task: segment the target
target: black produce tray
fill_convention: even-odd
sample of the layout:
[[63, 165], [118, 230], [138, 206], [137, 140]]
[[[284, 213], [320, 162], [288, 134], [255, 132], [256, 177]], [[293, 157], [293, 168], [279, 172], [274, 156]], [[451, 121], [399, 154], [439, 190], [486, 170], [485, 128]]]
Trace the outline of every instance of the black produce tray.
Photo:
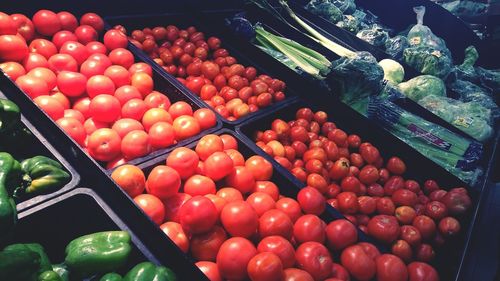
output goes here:
[[[14, 155], [12, 156], [18, 160], [30, 158], [39, 155], [47, 156], [59, 162], [70, 175], [71, 177], [70, 181], [59, 189], [57, 189], [36, 195], [25, 194], [22, 199], [16, 205], [18, 212], [22, 211], [45, 201], [58, 196], [76, 187], [80, 180], [80, 176], [73, 166], [61, 155], [59, 153], [40, 133], [26, 118], [22, 112], [21, 120], [25, 127], [32, 132], [35, 143], [31, 143], [29, 146], [23, 147], [19, 147], [18, 150], [12, 151], [4, 151]], [[5, 98], [3, 94], [0, 88], [0, 98]]]
[[[295, 199], [297, 198], [297, 194], [304, 186], [292, 175], [283, 167], [273, 160], [271, 157], [261, 150], [255, 149], [254, 145], [252, 146], [246, 138], [231, 130], [227, 129], [223, 129], [213, 134], [219, 135], [228, 134], [236, 138], [238, 145], [238, 150], [243, 156], [245, 160], [254, 155], [260, 155], [272, 163], [273, 167], [273, 175], [270, 180], [278, 186], [281, 195]], [[326, 211], [320, 216], [327, 224], [332, 221], [345, 218], [342, 214], [328, 204], [326, 204]], [[158, 157], [137, 166], [142, 169], [147, 176], [153, 168], [159, 165], [164, 165], [167, 156]], [[358, 238], [360, 242], [369, 242], [374, 244], [382, 251], [386, 250], [384, 245], [381, 245], [377, 242], [358, 229]], [[194, 150], [198, 142], [196, 141], [186, 146], [186, 147]], [[222, 180], [215, 183], [218, 188], [225, 187]]]
[[[483, 191], [489, 187], [486, 179], [489, 175], [490, 169], [485, 170], [486, 174], [478, 184], [470, 187], [435, 163], [413, 149], [376, 124], [362, 116], [340, 101], [332, 101], [328, 104], [315, 103], [316, 106], [304, 100], [299, 100], [273, 113], [240, 125], [236, 129], [239, 134], [243, 136], [242, 140], [253, 150], [261, 154], [266, 153], [253, 142], [255, 132], [270, 129], [270, 124], [277, 118], [287, 121], [295, 119], [295, 114], [298, 109], [304, 107], [310, 107], [313, 111], [322, 110], [328, 113], [329, 121], [333, 122], [346, 133], [359, 135], [363, 141], [367, 141], [378, 147], [382, 157], [387, 160], [392, 156], [399, 156], [407, 164], [407, 171], [404, 176], [408, 179], [414, 179], [421, 183], [428, 179], [435, 179], [439, 185], [448, 189], [455, 187], [466, 187], [473, 202], [473, 208], [461, 219], [462, 231], [458, 236], [448, 240], [443, 248], [437, 250], [436, 259], [433, 263], [441, 276], [442, 280], [455, 280], [460, 272], [469, 247], [470, 236], [474, 228], [477, 215], [481, 205]], [[280, 165], [273, 159], [269, 157], [274, 165]], [[287, 177], [294, 177], [290, 172], [286, 171]]]
[[[283, 80], [287, 86], [284, 92], [286, 96], [285, 100], [271, 105], [234, 121], [230, 121], [218, 115], [228, 127], [232, 127], [243, 122], [254, 118], [257, 116], [271, 112], [280, 107], [286, 101], [292, 99], [301, 92], [306, 90], [314, 84], [310, 83], [310, 85], [294, 81], [286, 74], [293, 72], [285, 66], [268, 56], [255, 46], [233, 35], [230, 31], [224, 24], [225, 18], [233, 14], [235, 10], [214, 11], [199, 13], [192, 11], [189, 13], [172, 13], [145, 15], [131, 15], [105, 18], [106, 23], [110, 26], [123, 25], [129, 33], [135, 29], [142, 29], [146, 27], [166, 26], [171, 24], [182, 28], [185, 27], [194, 26], [200, 31], [204, 32], [206, 37], [212, 36], [216, 36], [220, 38], [222, 42], [222, 47], [228, 50], [231, 56], [235, 57], [237, 61], [245, 66], [254, 66], [257, 70], [259, 74], [267, 74], [274, 78]], [[191, 92], [173, 76], [167, 73], [162, 67], [157, 64], [142, 51], [134, 46], [132, 49], [142, 60], [146, 61], [165, 77], [169, 77], [172, 83], [187, 95], [208, 107], [197, 95]]]
[[[78, 188], [72, 191], [19, 214], [19, 221], [11, 238], [1, 244], [1, 247], [15, 243], [40, 243], [45, 249], [53, 265], [64, 261], [66, 245], [74, 239], [84, 235], [102, 231], [123, 230], [131, 234], [133, 249], [126, 265], [117, 272], [124, 274], [139, 262], [150, 261], [158, 265], [164, 265], [171, 268], [177, 275], [179, 280], [187, 280], [183, 278], [189, 276], [188, 280], [194, 280], [195, 274], [186, 275], [185, 271], [191, 267], [191, 271], [194, 266], [185, 260], [181, 260], [171, 257], [167, 259], [156, 255], [153, 250], [148, 249], [140, 239], [148, 239], [135, 232], [133, 223], [121, 218], [91, 190], [86, 188]], [[175, 248], [167, 250], [175, 251]]]
[[[156, 68], [152, 67], [153, 71], [154, 89], [167, 96], [170, 100], [172, 104], [178, 101], [183, 101], [191, 105], [193, 112], [198, 109], [208, 107], [206, 104], [194, 99], [189, 95], [185, 95], [182, 91], [175, 86], [176, 82], [172, 82], [171, 77], [167, 77]], [[127, 163], [136, 165], [162, 154], [166, 153], [177, 147], [183, 146], [195, 139], [197, 139], [207, 133], [215, 131], [222, 127], [222, 123], [218, 117], [217, 122], [215, 126], [206, 130], [202, 131], [197, 135], [181, 141], [169, 147], [157, 150], [145, 156], [128, 161]], [[25, 95], [29, 100], [29, 98], [4, 72], [0, 70], [0, 83], [2, 86], [2, 90], [7, 98], [13, 99], [13, 96], [20, 95]], [[150, 61], [144, 61], [141, 57], [137, 55], [137, 50], [130, 42], [128, 48], [134, 55], [136, 62], [145, 62], [150, 64]], [[105, 163], [99, 163], [104, 167], [105, 167]], [[49, 117], [49, 122], [55, 123], [50, 119]], [[67, 134], [61, 129], [63, 133]]]

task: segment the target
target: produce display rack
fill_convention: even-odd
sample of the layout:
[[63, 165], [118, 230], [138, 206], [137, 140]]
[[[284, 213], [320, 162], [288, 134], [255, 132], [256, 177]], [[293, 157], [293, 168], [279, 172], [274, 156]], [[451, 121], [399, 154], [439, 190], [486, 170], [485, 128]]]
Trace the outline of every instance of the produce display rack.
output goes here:
[[[270, 161], [274, 169], [273, 180], [283, 194], [294, 197], [304, 185], [255, 144], [253, 137], [254, 131], [269, 129], [273, 119], [280, 118], [290, 121], [297, 109], [306, 106], [327, 112], [333, 122], [348, 133], [355, 133], [379, 147], [384, 158], [399, 154], [408, 165], [408, 176], [421, 181], [432, 177], [445, 187], [467, 186], [463, 182], [391, 134], [386, 130], [339, 101], [332, 91], [316, 81], [295, 73], [250, 43], [234, 35], [224, 24], [224, 19], [246, 8], [251, 17], [257, 18], [268, 28], [321, 52], [332, 60], [338, 57], [303, 36], [285, 28], [281, 23], [239, 3], [227, 5], [226, 1], [213, 1], [218, 9], [197, 1], [186, 10], [184, 5], [177, 7], [178, 13], [156, 14], [158, 9], [127, 4], [121, 9], [102, 8], [98, 1], [90, 1], [87, 7], [56, 4], [45, 5], [40, 2], [35, 6], [22, 8], [13, 3], [0, 5], [0, 11], [24, 13], [31, 16], [37, 9], [50, 8], [58, 11], [64, 9], [79, 15], [90, 9], [104, 16], [107, 28], [120, 23], [129, 30], [160, 25], [200, 26], [201, 31], [220, 37], [225, 48], [243, 64], [255, 66], [258, 71], [283, 80], [287, 83], [286, 99], [235, 121], [228, 121], [217, 114], [217, 126], [176, 144], [131, 162], [148, 173], [154, 166], [165, 161], [166, 156], [174, 149], [182, 146], [193, 148], [201, 137], [207, 134], [231, 134], [237, 139], [240, 151], [244, 156], [259, 155]], [[182, 252], [110, 177], [111, 171], [93, 159], [21, 91], [4, 73], [0, 71], [0, 97], [5, 97], [18, 104], [22, 113], [22, 123], [35, 135], [36, 143], [25, 150], [56, 158], [71, 175], [71, 181], [55, 192], [29, 198], [17, 205], [19, 220], [16, 230], [1, 246], [14, 242], [32, 242], [32, 230], [37, 229], [37, 241], [47, 246], [48, 254], [58, 260], [63, 260], [64, 245], [77, 236], [97, 231], [125, 229], [132, 234], [133, 252], [129, 265], [146, 260], [172, 268], [182, 280], [208, 280], [196, 266], [192, 258]], [[490, 230], [491, 223], [496, 217], [491, 210], [498, 210], [498, 194], [499, 183], [498, 146], [500, 134], [497, 127], [495, 136], [487, 146], [483, 162], [484, 174], [476, 185], [467, 187], [473, 202], [473, 210], [461, 221], [464, 231], [446, 244], [449, 251], [437, 255], [435, 264], [444, 280], [480, 280], [488, 280], [494, 272], [480, 270], [484, 265], [480, 260], [496, 261], [500, 259], [497, 252], [489, 248], [483, 236], [498, 240], [500, 229]], [[128, 47], [137, 60], [152, 65], [156, 90], [166, 93], [172, 101], [187, 101], [194, 109], [210, 107], [158, 65], [143, 52], [130, 43]], [[450, 38], [460, 33], [462, 42], [475, 43], [476, 39], [458, 23], [452, 27], [444, 26], [434, 31], [449, 43], [456, 59], [460, 57], [456, 50], [463, 47]], [[387, 2], [358, 0], [361, 6], [375, 12], [384, 23], [393, 28], [404, 24], [387, 19]], [[351, 38], [353, 34], [339, 33], [331, 36], [352, 50], [371, 50], [379, 59], [387, 55]], [[329, 205], [322, 217], [326, 222], [342, 218], [342, 214]], [[358, 230], [360, 240], [374, 243], [371, 238]], [[437, 8], [432, 8], [438, 15], [446, 14], [446, 22], [453, 22], [449, 15]], [[412, 0], [410, 6], [421, 4], [431, 5], [430, 1]], [[425, 22], [434, 29], [437, 24], [429, 15]], [[442, 124], [435, 116], [426, 115], [429, 120]], [[386, 246], [374, 242], [382, 252], [387, 252]], [[396, 8], [401, 1], [391, 0]], [[320, 25], [317, 16], [311, 23]], [[410, 70], [407, 75], [417, 75]], [[412, 10], [411, 23], [414, 18]]]

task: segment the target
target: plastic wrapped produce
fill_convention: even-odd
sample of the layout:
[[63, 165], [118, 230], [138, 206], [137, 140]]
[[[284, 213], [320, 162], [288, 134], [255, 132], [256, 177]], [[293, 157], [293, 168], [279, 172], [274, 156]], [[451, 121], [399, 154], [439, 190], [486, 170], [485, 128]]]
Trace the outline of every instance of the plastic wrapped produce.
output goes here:
[[455, 68], [456, 77], [460, 79], [465, 80], [476, 83], [479, 82], [479, 76], [474, 66], [479, 56], [478, 52], [474, 46], [470, 46], [465, 49], [465, 55], [463, 63]]
[[489, 123], [490, 117], [490, 110], [474, 102], [466, 102], [466, 103], [452, 99], [440, 96], [428, 95], [420, 100], [418, 103], [425, 108], [443, 119], [465, 133], [477, 140], [483, 142], [487, 140], [491, 137], [493, 130]]
[[348, 31], [352, 33], [356, 33], [358, 32], [360, 23], [359, 22], [357, 18], [352, 15], [343, 15], [343, 16], [342, 20], [336, 23], [337, 26]]
[[397, 84], [402, 82], [405, 74], [403, 66], [396, 61], [389, 59], [384, 59], [379, 62], [379, 65], [383, 68], [384, 74], [384, 79], [392, 83]]
[[480, 104], [484, 107], [492, 110], [498, 111], [498, 107], [491, 96], [491, 94], [488, 90], [468, 81], [460, 80], [455, 80], [454, 82], [449, 84], [449, 88], [453, 91], [459, 95], [458, 99], [464, 102], [469, 102], [473, 101]]
[[[333, 23], [335, 23], [341, 20], [343, 15], [342, 11], [333, 3], [331, 2], [340, 2], [338, 1], [316, 0], [312, 0], [304, 7], [312, 13], [316, 15], [320, 16]], [[345, 1], [340, 1], [343, 2]]]
[[500, 70], [491, 70], [485, 69], [481, 67], [476, 67], [476, 70], [480, 78], [481, 84], [482, 85], [491, 89], [492, 90], [496, 93], [500, 91]]
[[446, 96], [446, 87], [443, 81], [435, 76], [429, 75], [420, 75], [398, 85], [399, 90], [409, 98], [417, 102], [424, 97], [428, 95], [442, 96]]
[[481, 15], [486, 13], [489, 5], [484, 3], [476, 2], [478, 1], [461, 0], [458, 0], [445, 3], [441, 3], [440, 5], [458, 17], [472, 17]]
[[403, 57], [403, 53], [405, 49], [409, 46], [408, 39], [404, 36], [399, 35], [394, 37], [387, 40], [385, 44], [385, 49], [387, 54], [391, 55], [394, 59], [401, 60]]
[[389, 39], [389, 35], [387, 31], [380, 26], [376, 24], [375, 24], [370, 27], [369, 28], [360, 30], [356, 35], [359, 38], [371, 44], [372, 45], [380, 47], [381, 46], [385, 46], [386, 41]]
[[425, 6], [418, 6], [413, 8], [417, 18], [417, 24], [412, 27], [409, 31], [407, 35], [410, 45], [414, 47], [421, 46], [433, 47], [437, 49], [441, 49], [449, 54], [449, 50], [446, 47], [444, 40], [435, 35], [431, 30], [431, 29], [423, 24], [423, 21], [425, 13]]

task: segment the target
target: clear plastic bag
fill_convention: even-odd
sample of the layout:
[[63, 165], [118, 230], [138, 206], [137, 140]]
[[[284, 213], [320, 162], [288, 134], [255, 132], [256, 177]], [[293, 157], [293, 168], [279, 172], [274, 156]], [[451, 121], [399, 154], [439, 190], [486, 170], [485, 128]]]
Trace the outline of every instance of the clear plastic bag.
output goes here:
[[462, 64], [455, 67], [455, 73], [457, 78], [475, 83], [479, 83], [479, 76], [474, 66], [479, 56], [479, 54], [474, 46], [468, 46], [465, 50], [464, 60]]
[[493, 110], [498, 110], [498, 106], [494, 101], [491, 94], [488, 90], [483, 88], [468, 81], [461, 80], [457, 80], [448, 85], [451, 90], [459, 95], [458, 99], [464, 102], [469, 102], [473, 101], [480, 104], [484, 107]]
[[356, 33], [359, 31], [360, 25], [359, 27], [360, 24], [357, 18], [351, 15], [344, 15], [342, 20], [336, 23], [337, 26], [348, 31], [352, 33]]
[[476, 70], [480, 78], [481, 84], [485, 87], [487, 87], [496, 93], [500, 92], [500, 70], [491, 70], [485, 69], [481, 67], [476, 67]]
[[305, 7], [307, 10], [314, 14], [324, 18], [329, 21], [333, 23], [337, 23], [338, 21], [342, 20], [343, 14], [341, 10], [333, 3], [332, 2], [334, 1], [322, 0], [311, 0]]
[[445, 3], [441, 3], [440, 5], [458, 17], [473, 17], [481, 15], [486, 13], [489, 5], [484, 3], [476, 2], [478, 1], [461, 0], [458, 0]]
[[432, 47], [439, 50], [449, 55], [449, 51], [446, 47], [444, 40], [440, 38], [433, 33], [429, 27], [423, 25], [423, 20], [425, 13], [425, 6], [418, 6], [413, 8], [417, 18], [417, 24], [412, 27], [408, 32], [407, 37], [411, 46], [423, 46]]
[[360, 30], [356, 35], [359, 38], [371, 44], [372, 45], [379, 47], [381, 46], [385, 46], [386, 41], [389, 39], [389, 35], [387, 31], [383, 28], [380, 26], [376, 24], [375, 24], [370, 27], [369, 28]]
[[428, 95], [442, 96], [445, 97], [446, 95], [446, 87], [443, 81], [435, 76], [429, 75], [420, 75], [398, 85], [399, 90], [409, 98], [417, 102], [421, 99]]
[[342, 13], [346, 14], [350, 14], [354, 13], [356, 9], [356, 5], [354, 1], [352, 0], [325, 0], [335, 5]]
[[385, 42], [385, 47], [386, 53], [390, 55], [394, 58], [400, 61], [403, 57], [403, 53], [405, 49], [409, 46], [408, 39], [404, 36], [399, 35], [389, 39]]
[[420, 100], [418, 103], [425, 108], [443, 119], [455, 127], [477, 140], [483, 142], [487, 140], [492, 136], [493, 130], [490, 124], [490, 115], [491, 111], [477, 103], [473, 102], [463, 102], [448, 98], [429, 95]]

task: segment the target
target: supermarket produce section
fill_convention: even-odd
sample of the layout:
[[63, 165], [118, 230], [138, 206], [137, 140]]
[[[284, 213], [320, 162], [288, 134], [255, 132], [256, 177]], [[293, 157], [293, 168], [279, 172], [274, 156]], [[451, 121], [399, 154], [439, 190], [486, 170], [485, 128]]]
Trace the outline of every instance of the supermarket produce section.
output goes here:
[[[500, 202], [500, 173], [498, 164], [500, 71], [488, 61], [485, 44], [468, 25], [433, 1], [413, 0], [393, 5], [402, 12], [401, 18], [388, 19], [384, 1], [347, 0], [189, 1], [182, 3], [154, 0], [142, 3], [57, 2], [41, 1], [25, 5], [14, 1], [0, 2], [0, 280], [31, 281], [207, 280], [370, 281], [498, 280], [500, 273]], [[443, 15], [442, 25], [434, 18]]]

